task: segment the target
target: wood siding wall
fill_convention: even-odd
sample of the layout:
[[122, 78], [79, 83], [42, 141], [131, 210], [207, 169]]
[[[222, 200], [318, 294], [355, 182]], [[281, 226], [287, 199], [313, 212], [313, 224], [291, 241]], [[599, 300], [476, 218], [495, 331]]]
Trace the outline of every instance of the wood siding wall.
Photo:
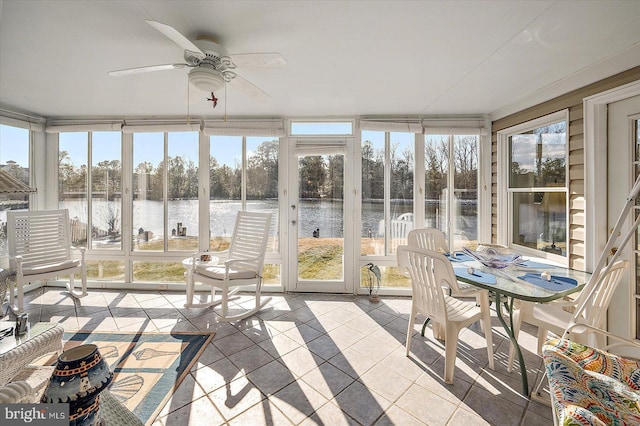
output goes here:
[[568, 93], [546, 102], [492, 122], [492, 148], [491, 229], [492, 241], [497, 241], [497, 221], [509, 219], [499, 217], [497, 210], [497, 132], [516, 125], [565, 109], [569, 109], [569, 133], [568, 137], [569, 149], [569, 217], [568, 231], [569, 245], [569, 264], [572, 268], [584, 270], [585, 264], [585, 193], [584, 189], [585, 185], [583, 99], [588, 97], [640, 79], [640, 67], [636, 67], [629, 70]]

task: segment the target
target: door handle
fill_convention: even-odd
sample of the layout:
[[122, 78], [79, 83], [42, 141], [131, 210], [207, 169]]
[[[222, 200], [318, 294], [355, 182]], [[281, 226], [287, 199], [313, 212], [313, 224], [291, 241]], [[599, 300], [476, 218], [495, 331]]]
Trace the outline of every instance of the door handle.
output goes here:
[[297, 220], [293, 220], [292, 219], [291, 224], [295, 226], [297, 222], [295, 221]]
[[293, 204], [290, 206], [292, 210], [295, 210], [296, 209], [296, 205], [294, 204]]

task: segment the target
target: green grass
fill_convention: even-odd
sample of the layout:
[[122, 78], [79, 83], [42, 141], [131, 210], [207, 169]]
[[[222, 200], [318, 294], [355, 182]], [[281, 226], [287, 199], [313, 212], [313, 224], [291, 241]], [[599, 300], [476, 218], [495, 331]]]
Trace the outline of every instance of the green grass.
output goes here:
[[[334, 244], [312, 244], [304, 248], [299, 245], [298, 262], [298, 274], [301, 279], [316, 279], [334, 280], [341, 279], [343, 274], [343, 249], [342, 245]], [[320, 242], [323, 240], [316, 240]]]
[[[343, 278], [343, 240], [338, 238], [308, 238], [298, 240], [298, 252], [299, 278], [306, 280], [338, 280]], [[180, 261], [175, 262], [169, 261], [134, 261], [133, 281], [150, 282], [184, 282], [184, 267]], [[116, 260], [94, 260], [87, 262], [87, 275], [89, 279], [120, 281], [124, 280], [124, 263]], [[381, 267], [382, 278], [380, 287], [388, 287], [405, 288], [410, 287], [409, 280], [397, 271], [396, 267]], [[263, 270], [263, 281], [265, 285], [280, 285], [281, 264], [265, 264]], [[195, 239], [186, 238], [171, 240], [173, 250], [185, 250], [185, 258], [197, 250], [193, 246]], [[162, 251], [164, 247], [162, 241], [154, 241], [144, 242], [136, 242], [136, 249], [140, 251]], [[211, 252], [227, 250], [229, 244], [228, 240], [217, 237], [211, 240]], [[363, 289], [368, 281], [367, 268], [361, 268], [360, 275], [360, 282]]]
[[134, 261], [134, 266], [133, 277], [134, 281], [149, 281], [172, 282], [183, 282], [185, 269], [181, 262], [161, 262], [139, 261]]

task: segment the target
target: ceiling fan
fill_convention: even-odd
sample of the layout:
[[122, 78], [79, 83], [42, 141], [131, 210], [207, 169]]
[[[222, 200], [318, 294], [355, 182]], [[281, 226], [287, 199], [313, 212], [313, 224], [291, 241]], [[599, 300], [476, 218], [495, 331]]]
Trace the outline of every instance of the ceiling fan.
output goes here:
[[191, 41], [171, 26], [152, 20], [146, 20], [147, 23], [159, 31], [184, 50], [184, 63], [177, 63], [147, 66], [111, 71], [107, 74], [111, 76], [119, 76], [165, 70], [191, 68], [188, 75], [189, 83], [199, 90], [210, 93], [215, 100], [213, 93], [223, 88], [227, 82], [253, 98], [265, 102], [269, 100], [271, 96], [235, 72], [238, 67], [247, 66], [270, 67], [281, 67], [286, 65], [286, 59], [279, 53], [228, 54], [225, 49], [210, 37], [202, 36], [196, 38], [195, 43]]

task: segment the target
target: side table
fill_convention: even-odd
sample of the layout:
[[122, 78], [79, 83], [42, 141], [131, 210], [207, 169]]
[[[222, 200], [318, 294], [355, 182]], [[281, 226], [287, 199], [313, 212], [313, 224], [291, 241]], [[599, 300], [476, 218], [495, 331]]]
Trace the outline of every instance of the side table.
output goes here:
[[[182, 265], [185, 267], [186, 289], [186, 302], [185, 307], [189, 307], [193, 303], [193, 299], [195, 290], [195, 284], [193, 280], [193, 272], [195, 268], [199, 265], [207, 265], [211, 266], [219, 264], [219, 258], [215, 256], [211, 256], [209, 252], [203, 252], [203, 253], [187, 258], [182, 261]], [[210, 260], [206, 261], [202, 261], [197, 258], [202, 254], [210, 256]], [[195, 264], [193, 263], [195, 258]]]

